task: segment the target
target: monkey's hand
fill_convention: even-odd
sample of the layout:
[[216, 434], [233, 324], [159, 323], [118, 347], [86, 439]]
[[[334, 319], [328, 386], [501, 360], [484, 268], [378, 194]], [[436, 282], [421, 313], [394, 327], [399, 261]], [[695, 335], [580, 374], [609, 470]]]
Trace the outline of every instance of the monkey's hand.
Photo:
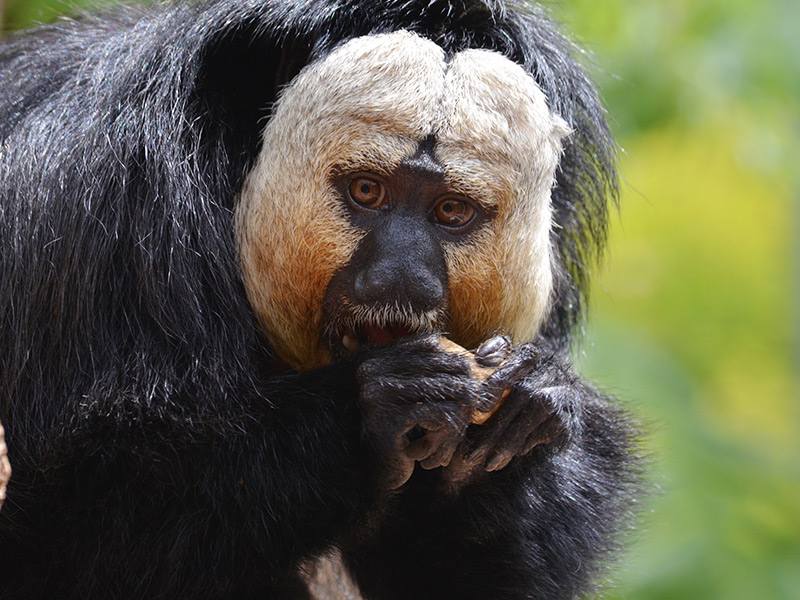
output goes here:
[[575, 389], [579, 389], [579, 383], [568, 367], [557, 358], [532, 343], [510, 349], [510, 355], [485, 382], [479, 410], [492, 415], [482, 424], [471, 426], [453, 459], [444, 472], [449, 484], [461, 485], [484, 472], [503, 469], [515, 457], [529, 454], [537, 445], [563, 443], [577, 426]]
[[391, 490], [401, 486], [410, 478], [416, 461], [426, 470], [447, 465], [464, 438], [474, 407], [481, 406], [482, 382], [474, 378], [468, 360], [463, 356], [445, 351], [440, 344], [440, 337], [431, 335], [420, 338], [411, 338], [367, 351], [357, 370], [357, 377], [360, 387], [359, 398], [364, 420], [366, 433], [379, 458], [385, 477], [385, 486]]

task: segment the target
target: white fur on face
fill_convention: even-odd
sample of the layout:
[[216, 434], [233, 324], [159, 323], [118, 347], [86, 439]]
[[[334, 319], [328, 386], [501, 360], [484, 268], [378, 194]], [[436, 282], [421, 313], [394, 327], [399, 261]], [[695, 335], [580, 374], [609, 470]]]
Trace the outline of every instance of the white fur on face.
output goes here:
[[495, 330], [502, 329], [518, 342], [533, 338], [546, 312], [552, 287], [549, 242], [550, 194], [567, 124], [549, 112], [543, 94], [525, 70], [495, 52], [476, 50], [461, 51], [448, 63], [442, 49], [430, 41], [405, 31], [352, 39], [320, 61], [307, 66], [284, 91], [264, 132], [263, 149], [243, 188], [236, 210], [237, 236], [247, 294], [262, 327], [278, 355], [294, 368], [306, 369], [326, 363], [331, 355], [321, 342], [322, 321], [321, 302], [333, 273], [348, 263], [363, 234], [349, 222], [345, 208], [330, 182], [333, 175], [353, 171], [391, 172], [404, 159], [412, 156], [426, 137], [433, 134], [437, 141], [435, 152], [454, 191], [464, 193], [497, 215], [465, 244], [448, 244], [445, 250], [450, 286], [451, 337], [462, 345], [475, 346]]
[[465, 50], [454, 57], [448, 71], [437, 136], [436, 156], [443, 164], [452, 187], [463, 193], [496, 206], [498, 215], [475, 244], [449, 246], [446, 253], [450, 278], [452, 329], [454, 338], [471, 347], [478, 345], [493, 331], [505, 330], [516, 343], [534, 338], [548, 309], [553, 282], [549, 231], [551, 227], [551, 193], [561, 152], [561, 139], [570, 132], [565, 122], [550, 112], [543, 94], [531, 77], [519, 66], [497, 53], [484, 50]]

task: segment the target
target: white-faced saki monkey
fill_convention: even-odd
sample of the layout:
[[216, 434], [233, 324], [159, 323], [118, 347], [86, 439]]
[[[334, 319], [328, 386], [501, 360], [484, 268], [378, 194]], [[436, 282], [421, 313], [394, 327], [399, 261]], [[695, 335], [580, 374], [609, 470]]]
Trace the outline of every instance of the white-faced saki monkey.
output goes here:
[[338, 593], [376, 600], [549, 600], [581, 597], [598, 587], [638, 494], [637, 430], [613, 400], [582, 379], [570, 365], [570, 340], [583, 321], [588, 273], [605, 241], [607, 210], [616, 196], [615, 150], [597, 93], [577, 60], [575, 47], [538, 6], [487, 0], [182, 0], [113, 7], [6, 37], [0, 53], [0, 406], [13, 473], [0, 517], [0, 598], [7, 599], [333, 599]]

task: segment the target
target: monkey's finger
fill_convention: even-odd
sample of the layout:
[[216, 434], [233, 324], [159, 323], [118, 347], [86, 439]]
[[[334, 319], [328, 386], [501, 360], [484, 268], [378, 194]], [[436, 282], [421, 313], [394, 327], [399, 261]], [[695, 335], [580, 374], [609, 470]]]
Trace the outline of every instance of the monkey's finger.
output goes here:
[[444, 432], [436, 436], [439, 438], [434, 441], [432, 453], [426, 458], [420, 462], [421, 467], [428, 470], [434, 468], [447, 466], [451, 461], [455, 452], [458, 447], [461, 437], [454, 432]]
[[456, 448], [463, 438], [464, 427], [447, 425], [434, 429], [426, 429], [424, 435], [410, 442], [404, 452], [408, 457], [420, 462], [423, 468], [429, 469], [447, 464]]
[[[375, 380], [384, 380], [388, 377], [413, 378], [419, 377], [421, 373], [432, 376], [440, 374], [446, 374], [460, 376], [470, 376], [470, 370], [469, 361], [461, 355], [444, 351], [438, 341], [439, 337], [430, 336], [410, 343], [400, 342], [396, 345], [405, 344], [399, 361], [397, 356], [398, 348], [394, 345], [389, 346], [388, 350], [381, 348], [376, 349], [357, 367], [357, 375], [362, 382], [367, 382]], [[387, 352], [393, 349], [395, 353], [389, 354]]]
[[535, 346], [529, 344], [518, 348], [516, 352], [511, 356], [486, 379], [484, 390], [490, 396], [495, 396], [501, 394], [503, 390], [510, 388], [537, 369], [542, 362], [542, 351]]
[[[361, 397], [367, 402], [392, 406], [397, 406], [398, 410], [402, 410], [404, 406], [419, 406], [421, 411], [425, 410], [421, 407], [441, 404], [462, 405], [466, 403], [475, 404], [473, 398], [477, 397], [480, 389], [480, 384], [472, 379], [467, 371], [456, 375], [437, 373], [422, 377], [418, 371], [414, 378], [392, 375], [385, 376], [363, 381], [361, 385]], [[391, 398], [391, 402], [387, 401], [379, 402], [385, 398]]]
[[495, 452], [490, 453], [484, 469], [488, 472], [496, 471], [505, 468], [508, 464], [516, 455], [515, 453], [505, 452]]
[[474, 406], [474, 410], [471, 416], [471, 421], [473, 424], [482, 425], [494, 414], [512, 391], [512, 388], [502, 389], [496, 388], [488, 392], [482, 393]]
[[419, 461], [423, 460], [432, 454], [434, 450], [435, 440], [435, 433], [427, 431], [425, 435], [411, 442], [403, 451], [407, 457], [415, 461]]
[[495, 471], [505, 468], [514, 457], [526, 454], [533, 447], [525, 449], [532, 438], [543, 439], [542, 429], [545, 423], [554, 417], [543, 411], [531, 418], [528, 414], [522, 414], [506, 428], [502, 436], [492, 450], [487, 453], [485, 467], [485, 471]]
[[529, 405], [529, 399], [519, 392], [512, 392], [495, 413], [482, 425], [476, 427], [471, 445], [471, 449], [464, 460], [475, 466], [485, 464], [486, 460], [491, 460], [490, 453], [498, 448], [506, 438], [513, 435], [514, 429], [510, 427], [520, 416]]
[[543, 423], [530, 434], [526, 440], [522, 450], [522, 454], [528, 454], [536, 445], [551, 443], [561, 436], [565, 430], [563, 423], [556, 415], [550, 415]]
[[385, 488], [392, 490], [397, 489], [403, 486], [410, 478], [413, 473], [414, 467], [414, 461], [398, 455], [391, 463], [385, 475]]

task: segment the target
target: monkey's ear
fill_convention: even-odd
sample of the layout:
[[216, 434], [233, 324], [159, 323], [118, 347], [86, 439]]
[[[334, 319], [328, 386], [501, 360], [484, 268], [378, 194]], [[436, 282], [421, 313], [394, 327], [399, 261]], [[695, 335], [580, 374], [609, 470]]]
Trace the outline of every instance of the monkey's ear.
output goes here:
[[202, 140], [219, 150], [221, 145], [233, 162], [242, 157], [248, 162], [255, 157], [259, 149], [262, 130], [280, 90], [294, 78], [309, 60], [311, 49], [309, 41], [286, 33], [280, 36], [270, 32], [264, 23], [254, 23], [232, 29], [222, 30], [201, 49], [190, 111], [200, 124]]

